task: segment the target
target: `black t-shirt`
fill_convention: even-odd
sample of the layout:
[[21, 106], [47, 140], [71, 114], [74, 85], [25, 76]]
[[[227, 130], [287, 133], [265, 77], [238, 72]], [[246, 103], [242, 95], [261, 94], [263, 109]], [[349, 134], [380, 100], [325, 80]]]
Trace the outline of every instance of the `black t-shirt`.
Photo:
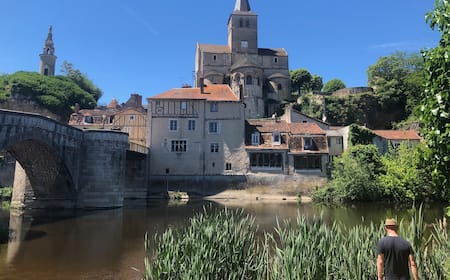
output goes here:
[[386, 279], [409, 279], [409, 255], [414, 255], [414, 253], [410, 243], [400, 237], [389, 236], [385, 236], [378, 242], [377, 247], [377, 255], [381, 253], [384, 255], [384, 272]]

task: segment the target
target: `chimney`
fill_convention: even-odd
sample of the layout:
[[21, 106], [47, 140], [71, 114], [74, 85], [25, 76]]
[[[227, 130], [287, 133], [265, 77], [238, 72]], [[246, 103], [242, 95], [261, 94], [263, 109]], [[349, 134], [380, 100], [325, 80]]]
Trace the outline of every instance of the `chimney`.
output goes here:
[[202, 78], [204, 77], [200, 78], [200, 93], [203, 94], [204, 94], [204, 78]]

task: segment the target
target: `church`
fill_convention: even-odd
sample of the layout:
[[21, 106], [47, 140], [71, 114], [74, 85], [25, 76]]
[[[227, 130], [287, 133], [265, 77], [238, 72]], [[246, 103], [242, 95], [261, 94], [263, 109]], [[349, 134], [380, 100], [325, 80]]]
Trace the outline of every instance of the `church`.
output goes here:
[[270, 116], [279, 109], [281, 103], [294, 100], [291, 94], [291, 84], [288, 63], [288, 52], [282, 48], [258, 48], [258, 16], [250, 8], [249, 0], [236, 0], [235, 7], [228, 21], [228, 45], [197, 44], [196, 48], [195, 69], [195, 87], [211, 84], [228, 84], [237, 97], [245, 103], [245, 119], [261, 118]]

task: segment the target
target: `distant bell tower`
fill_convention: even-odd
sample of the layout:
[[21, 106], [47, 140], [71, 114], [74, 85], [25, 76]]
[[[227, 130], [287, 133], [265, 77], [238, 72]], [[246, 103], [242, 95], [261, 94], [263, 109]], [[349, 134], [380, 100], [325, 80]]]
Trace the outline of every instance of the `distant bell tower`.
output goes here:
[[257, 15], [251, 11], [250, 5], [248, 0], [236, 0], [235, 8], [229, 19], [228, 26], [228, 45], [233, 53], [239, 53], [258, 54], [258, 38]]
[[47, 76], [54, 76], [55, 74], [55, 68], [56, 58], [57, 58], [54, 54], [54, 45], [52, 37], [52, 26], [50, 26], [49, 29], [47, 39], [46, 39], [42, 54], [40, 54], [40, 74]]

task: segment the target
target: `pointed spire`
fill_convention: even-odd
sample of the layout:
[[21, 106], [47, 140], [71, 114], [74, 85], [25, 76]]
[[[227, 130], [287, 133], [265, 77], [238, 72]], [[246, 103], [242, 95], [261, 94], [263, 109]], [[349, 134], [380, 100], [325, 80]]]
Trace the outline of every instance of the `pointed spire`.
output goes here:
[[249, 0], [236, 0], [235, 9], [235, 11], [248, 12], [252, 11], [251, 10], [249, 2]]
[[54, 46], [53, 47], [52, 31], [52, 26], [50, 25], [47, 38], [45, 42], [46, 49], [47, 48], [53, 48]]

